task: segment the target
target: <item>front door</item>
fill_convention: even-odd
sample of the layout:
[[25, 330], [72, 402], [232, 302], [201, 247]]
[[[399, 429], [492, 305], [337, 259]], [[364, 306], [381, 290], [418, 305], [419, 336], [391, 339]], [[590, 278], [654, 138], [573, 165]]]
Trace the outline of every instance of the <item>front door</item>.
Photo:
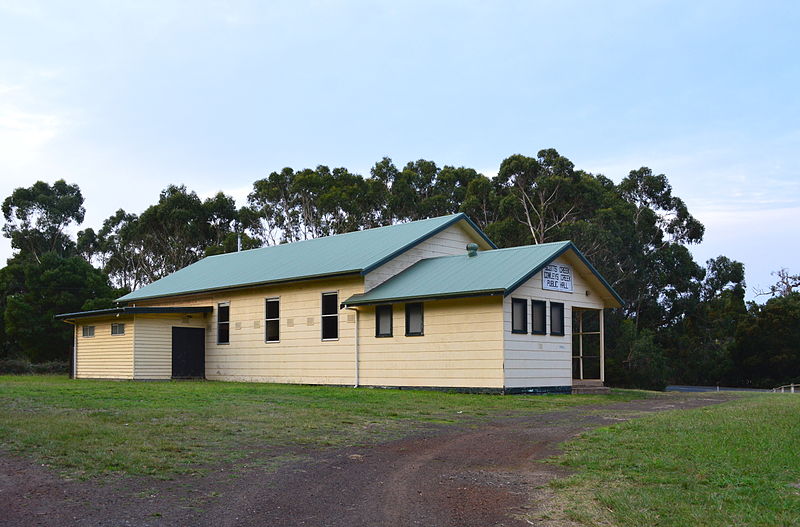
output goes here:
[[205, 328], [172, 327], [172, 378], [205, 378]]
[[572, 307], [572, 347], [573, 369], [573, 380], [598, 380], [603, 378], [602, 369], [603, 339], [601, 310]]

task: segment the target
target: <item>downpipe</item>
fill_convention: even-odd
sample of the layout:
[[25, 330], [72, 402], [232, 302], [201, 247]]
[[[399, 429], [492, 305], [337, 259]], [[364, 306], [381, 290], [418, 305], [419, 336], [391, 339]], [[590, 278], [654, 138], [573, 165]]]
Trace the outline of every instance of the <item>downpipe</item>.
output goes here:
[[355, 323], [354, 346], [354, 388], [358, 388], [360, 385], [360, 373], [359, 342], [359, 309], [352, 307], [345, 307], [345, 309], [355, 311]]

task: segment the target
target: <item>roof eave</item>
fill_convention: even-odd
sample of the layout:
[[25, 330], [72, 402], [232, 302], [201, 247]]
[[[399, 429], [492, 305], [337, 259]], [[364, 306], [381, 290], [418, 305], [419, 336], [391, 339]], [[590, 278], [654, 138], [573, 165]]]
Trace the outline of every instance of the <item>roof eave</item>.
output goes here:
[[121, 307], [60, 314], [54, 316], [55, 319], [66, 321], [81, 318], [100, 317], [112, 315], [160, 314], [182, 314], [209, 313], [213, 311], [213, 308], [209, 306], [192, 306], [189, 307]]
[[499, 296], [503, 295], [503, 289], [493, 289], [489, 290], [482, 290], [447, 293], [441, 293], [426, 295], [416, 295], [363, 300], [351, 297], [340, 304], [344, 307], [351, 306], [355, 307], [358, 306], [375, 305], [419, 301], [443, 300], [457, 298], [492, 296]]
[[312, 275], [260, 282], [255, 282], [232, 286], [226, 286], [168, 293], [156, 295], [143, 296], [132, 298], [125, 298], [134, 293], [128, 294], [115, 300], [115, 302], [131, 302], [189, 295], [194, 295], [225, 290], [235, 290], [301, 281], [321, 279], [331, 277], [338, 277], [350, 275], [356, 275], [361, 273], [361, 269], [357, 269], [340, 272]]

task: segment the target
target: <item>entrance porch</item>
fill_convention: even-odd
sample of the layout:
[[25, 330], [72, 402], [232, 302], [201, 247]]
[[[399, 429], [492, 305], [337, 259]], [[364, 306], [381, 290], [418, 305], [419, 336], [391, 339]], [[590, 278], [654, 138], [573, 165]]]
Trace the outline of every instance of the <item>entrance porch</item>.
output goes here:
[[606, 393], [610, 391], [604, 384], [604, 314], [603, 309], [572, 308], [572, 365], [573, 373], [572, 394]]

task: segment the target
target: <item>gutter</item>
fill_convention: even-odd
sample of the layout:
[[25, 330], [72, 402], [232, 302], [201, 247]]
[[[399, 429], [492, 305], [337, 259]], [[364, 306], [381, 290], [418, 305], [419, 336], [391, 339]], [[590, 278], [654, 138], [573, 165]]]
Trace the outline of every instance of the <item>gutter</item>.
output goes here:
[[357, 296], [366, 296], [356, 294], [344, 301], [342, 305], [348, 308], [351, 306], [360, 306], [418, 301], [422, 301], [445, 300], [459, 298], [466, 298], [505, 295], [505, 290], [501, 289], [494, 289], [490, 290], [469, 291], [452, 293], [444, 293], [425, 295], [415, 295], [403, 297], [382, 297], [366, 300], [362, 300]]

